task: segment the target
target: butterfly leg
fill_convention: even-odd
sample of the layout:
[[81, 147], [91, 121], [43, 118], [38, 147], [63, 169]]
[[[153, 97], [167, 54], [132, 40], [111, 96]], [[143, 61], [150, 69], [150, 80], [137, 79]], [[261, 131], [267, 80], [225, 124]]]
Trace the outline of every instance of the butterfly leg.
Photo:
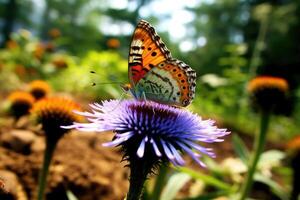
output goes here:
[[[147, 100], [145, 92], [143, 90], [142, 94], [142, 98], [147, 104]], [[152, 110], [154, 115], [155, 115], [155, 111], [153, 107]]]
[[122, 93], [119, 99], [118, 98], [118, 103], [112, 110], [108, 111], [111, 112], [113, 111], [120, 106], [122, 100], [124, 100], [125, 95], [129, 94], [126, 92], [122, 92]]

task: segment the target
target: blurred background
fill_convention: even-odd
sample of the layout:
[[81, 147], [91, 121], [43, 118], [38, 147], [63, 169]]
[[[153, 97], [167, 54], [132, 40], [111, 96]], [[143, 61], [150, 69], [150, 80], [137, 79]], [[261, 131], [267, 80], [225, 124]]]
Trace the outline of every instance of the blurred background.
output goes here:
[[[153, 25], [175, 58], [182, 60], [197, 71], [197, 86], [195, 99], [189, 108], [206, 118], [213, 118], [220, 124], [232, 131], [241, 134], [243, 138], [252, 138], [258, 127], [258, 116], [250, 107], [247, 92], [247, 82], [257, 75], [269, 75], [285, 78], [289, 84], [289, 97], [281, 110], [282, 115], [274, 115], [267, 140], [282, 150], [285, 143], [300, 133], [300, 107], [299, 103], [300, 91], [300, 0], [191, 0], [187, 1], [175, 0], [109, 0], [0, 0], [0, 98], [1, 102], [0, 119], [1, 126], [7, 126], [6, 118], [8, 107], [5, 101], [8, 95], [15, 90], [24, 90], [29, 82], [38, 79], [46, 81], [52, 88], [52, 94], [67, 94], [74, 97], [79, 103], [86, 106], [88, 102], [112, 98], [121, 98], [122, 91], [117, 83], [127, 83], [127, 61], [129, 46], [134, 28], [140, 19], [145, 19]], [[95, 75], [89, 72], [96, 71]]]
[[[296, 121], [299, 121], [299, 109], [294, 109], [299, 83], [300, 29], [300, 2], [295, 0], [276, 0], [272, 1], [252, 0], [198, 0], [184, 1], [114, 0], [110, 1], [92, 0], [69, 0], [65, 1], [51, 0], [1, 0], [0, 5], [1, 50], [0, 54], [1, 74], [0, 79], [2, 93], [19, 87], [22, 82], [37, 79], [43, 79], [49, 81], [57, 91], [67, 91], [79, 95], [102, 99], [112, 97], [118, 98], [121, 91], [118, 85], [100, 83], [127, 82], [127, 59], [129, 46], [133, 30], [140, 19], [145, 19], [151, 22], [163, 39], [173, 56], [184, 61], [197, 71], [198, 79], [196, 99], [192, 106], [200, 112], [208, 115], [225, 116], [227, 120], [235, 126], [239, 123], [243, 123], [241, 128], [251, 130], [252, 120], [242, 121], [248, 118], [250, 113], [245, 114], [247, 105], [247, 96], [245, 91], [247, 80], [257, 74], [267, 74], [286, 78], [290, 85], [292, 96], [285, 109], [289, 116], [293, 108], [295, 122], [288, 118], [282, 119], [282, 123], [277, 124], [275, 137], [287, 137], [291, 134], [296, 134], [298, 129]], [[96, 71], [98, 75], [94, 76], [88, 73], [92, 70]], [[98, 83], [97, 87], [90, 87], [92, 82]]]

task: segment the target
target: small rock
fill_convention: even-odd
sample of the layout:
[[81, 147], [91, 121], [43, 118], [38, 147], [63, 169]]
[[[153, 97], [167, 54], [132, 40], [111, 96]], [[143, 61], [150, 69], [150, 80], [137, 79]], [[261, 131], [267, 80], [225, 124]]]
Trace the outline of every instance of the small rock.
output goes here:
[[31, 145], [31, 152], [43, 152], [45, 149], [45, 138], [40, 136], [36, 136], [36, 138]]
[[25, 130], [20, 130], [14, 129], [16, 130], [12, 130], [4, 135], [3, 134], [2, 141], [3, 146], [4, 146], [18, 152], [26, 154], [30, 153], [30, 147], [31, 145], [37, 137], [33, 132]]
[[28, 116], [23, 116], [21, 117], [17, 120], [17, 121], [15, 125], [15, 127], [20, 129], [24, 129], [28, 127], [30, 123], [29, 118]]
[[0, 170], [0, 175], [1, 181], [3, 184], [3, 189], [1, 193], [0, 194], [0, 199], [11, 199], [26, 200], [28, 199], [25, 192], [16, 175], [16, 174], [10, 171], [4, 170]]

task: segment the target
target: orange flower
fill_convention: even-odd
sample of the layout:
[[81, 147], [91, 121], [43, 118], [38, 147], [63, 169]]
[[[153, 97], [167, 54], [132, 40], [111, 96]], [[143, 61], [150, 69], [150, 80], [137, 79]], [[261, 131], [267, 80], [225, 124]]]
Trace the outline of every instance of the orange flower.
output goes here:
[[61, 33], [59, 29], [57, 28], [51, 28], [53, 29], [49, 30], [48, 34], [51, 38], [55, 39], [53, 38], [57, 38], [61, 36]]
[[264, 89], [266, 88], [277, 89], [283, 92], [287, 92], [289, 88], [288, 84], [286, 80], [282, 78], [269, 76], [259, 76], [251, 80], [248, 86], [248, 90], [250, 93], [254, 92], [258, 90]]
[[40, 43], [38, 44], [37, 44], [35, 49], [33, 53], [34, 55], [37, 59], [41, 59], [44, 54], [45, 50], [45, 46], [41, 43]]
[[9, 49], [14, 49], [18, 47], [19, 46], [17, 42], [13, 40], [10, 40], [6, 42], [6, 47]]
[[287, 149], [294, 150], [300, 150], [300, 135], [299, 135], [295, 137], [290, 140], [287, 144]]
[[60, 138], [65, 132], [69, 131], [60, 127], [72, 124], [75, 121], [79, 122], [82, 121], [82, 117], [74, 113], [74, 110], [80, 111], [81, 110], [79, 105], [70, 99], [58, 97], [53, 97], [49, 98], [46, 98], [39, 101], [33, 106], [31, 112], [42, 125], [47, 137], [54, 139]]
[[14, 70], [16, 74], [20, 77], [22, 77], [26, 74], [26, 70], [24, 66], [22, 64], [19, 64], [15, 65], [15, 66]]
[[52, 61], [53, 66], [54, 64], [56, 68], [66, 68], [68, 66], [66, 61], [64, 60], [66, 59], [61, 58], [57, 58]]
[[48, 52], [53, 52], [55, 48], [55, 45], [53, 43], [49, 42], [45, 45], [45, 50]]
[[115, 38], [112, 38], [107, 41], [107, 46], [110, 48], [116, 49], [117, 48], [120, 46], [120, 41], [119, 40]]
[[35, 100], [33, 96], [30, 94], [26, 92], [18, 91], [11, 93], [8, 98], [8, 100], [11, 104], [10, 110], [13, 115], [17, 118], [18, 118], [29, 113], [29, 111], [33, 104]]
[[288, 106], [289, 96], [289, 87], [288, 83], [285, 79], [277, 77], [265, 76], [260, 76], [251, 80], [248, 86], [248, 91], [250, 94], [252, 106], [256, 109], [263, 111], [271, 112], [274, 114], [287, 114], [291, 112]]
[[50, 85], [46, 82], [42, 80], [36, 80], [29, 83], [29, 91], [35, 98], [37, 100], [45, 97], [50, 93], [51, 89]]

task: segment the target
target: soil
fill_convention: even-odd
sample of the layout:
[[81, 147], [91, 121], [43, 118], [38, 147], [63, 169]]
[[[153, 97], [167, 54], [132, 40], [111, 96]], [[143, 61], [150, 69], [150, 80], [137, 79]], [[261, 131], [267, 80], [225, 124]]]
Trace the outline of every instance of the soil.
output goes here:
[[[48, 178], [48, 183], [46, 191], [46, 200], [67, 200], [66, 191], [71, 191], [79, 200], [119, 200], [124, 199], [128, 186], [128, 169], [124, 167], [126, 163], [120, 163], [122, 156], [116, 149], [112, 148], [102, 147], [101, 142], [112, 140], [112, 133], [85, 133], [73, 131], [64, 136], [59, 142], [52, 161]], [[43, 159], [44, 143], [44, 136], [38, 127], [32, 127], [27, 117], [23, 117], [16, 124], [13, 119], [7, 118], [0, 118], [0, 188], [2, 188], [0, 195], [0, 200], [32, 200], [36, 199], [36, 192], [39, 170]], [[225, 138], [225, 142], [209, 145], [210, 147], [214, 148], [217, 155], [217, 162], [221, 161], [225, 158], [234, 156], [231, 139], [231, 135]], [[252, 137], [243, 134], [242, 138], [250, 148], [252, 144]], [[268, 144], [268, 148], [281, 148], [281, 145]]]

